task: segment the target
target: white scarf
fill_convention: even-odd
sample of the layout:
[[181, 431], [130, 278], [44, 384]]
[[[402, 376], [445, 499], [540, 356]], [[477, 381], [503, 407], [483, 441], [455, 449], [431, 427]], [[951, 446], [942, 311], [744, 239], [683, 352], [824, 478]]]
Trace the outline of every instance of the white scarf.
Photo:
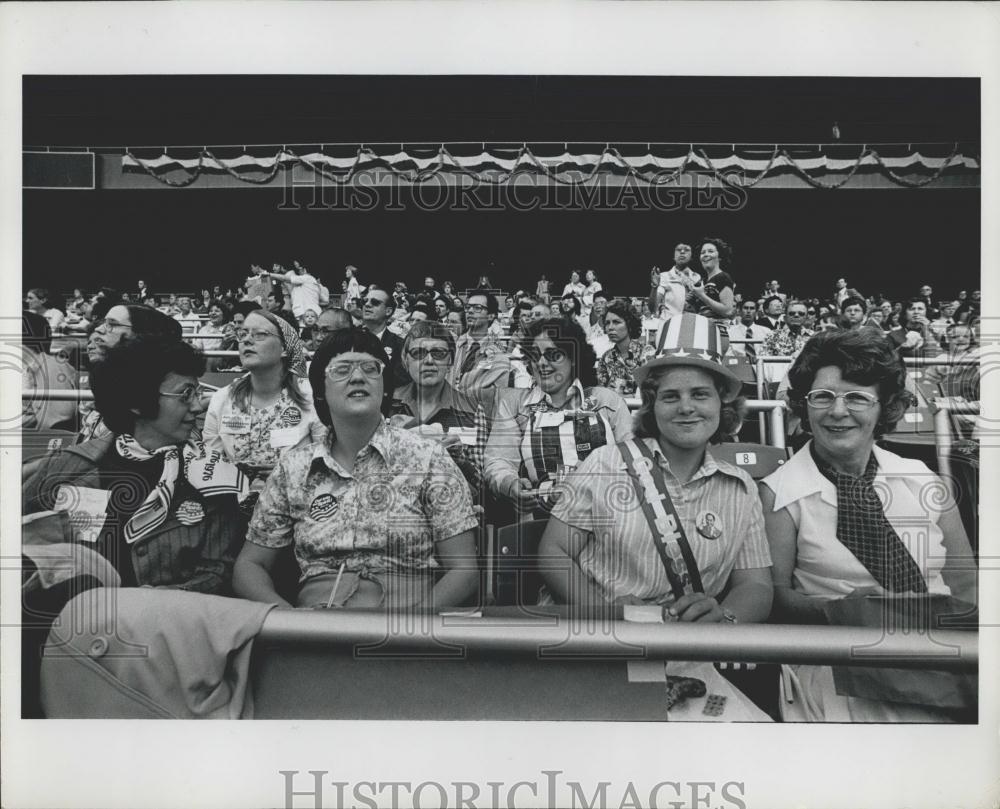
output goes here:
[[164, 523], [168, 516], [177, 478], [180, 472], [182, 452], [185, 478], [203, 497], [225, 494], [234, 494], [241, 499], [246, 496], [248, 485], [246, 477], [237, 466], [223, 459], [221, 451], [209, 452], [202, 442], [194, 441], [184, 445], [181, 452], [176, 445], [165, 446], [150, 452], [143, 447], [130, 435], [118, 435], [115, 445], [120, 456], [131, 461], [141, 462], [151, 460], [158, 456], [163, 456], [164, 464], [160, 479], [142, 504], [125, 525], [124, 534], [127, 543], [133, 543]]

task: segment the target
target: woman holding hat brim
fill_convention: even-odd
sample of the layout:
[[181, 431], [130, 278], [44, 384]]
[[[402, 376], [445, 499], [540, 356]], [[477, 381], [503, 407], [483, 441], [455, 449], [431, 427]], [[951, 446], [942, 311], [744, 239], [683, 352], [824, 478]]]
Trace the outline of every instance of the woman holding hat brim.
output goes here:
[[214, 393], [209, 405], [204, 428], [204, 442], [212, 449], [222, 450], [227, 460], [239, 464], [256, 483], [253, 489], [258, 491], [284, 451], [302, 442], [322, 440], [326, 431], [311, 403], [311, 390], [306, 380], [305, 349], [295, 329], [284, 319], [263, 310], [255, 310], [245, 318], [243, 326], [235, 331], [239, 344], [240, 361], [248, 374]]
[[740, 380], [720, 363], [718, 333], [709, 319], [688, 313], [670, 320], [664, 352], [635, 371], [643, 402], [636, 416], [634, 440], [596, 450], [566, 479], [538, 551], [547, 560], [544, 575], [550, 594], [585, 611], [604, 604], [661, 604], [677, 620], [707, 622], [760, 622], [769, 615], [772, 593], [769, 555], [762, 511], [753, 480], [744, 471], [713, 458], [708, 445], [731, 431], [741, 417]]

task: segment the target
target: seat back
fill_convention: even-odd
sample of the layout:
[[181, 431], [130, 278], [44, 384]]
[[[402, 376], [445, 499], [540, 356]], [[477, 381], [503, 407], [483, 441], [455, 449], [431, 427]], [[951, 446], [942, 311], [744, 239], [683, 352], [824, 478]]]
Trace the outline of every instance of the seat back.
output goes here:
[[543, 580], [538, 570], [537, 559], [538, 546], [548, 520], [534, 520], [515, 523], [499, 528], [496, 534], [495, 547], [494, 582], [493, 587], [495, 602], [498, 606], [536, 605]]
[[22, 464], [38, 459], [76, 443], [77, 434], [71, 431], [55, 429], [32, 431], [26, 430], [21, 433]]
[[760, 480], [775, 471], [787, 461], [791, 454], [788, 448], [780, 448], [758, 443], [723, 443], [710, 446], [710, 452], [715, 459], [725, 461], [745, 471], [756, 480]]

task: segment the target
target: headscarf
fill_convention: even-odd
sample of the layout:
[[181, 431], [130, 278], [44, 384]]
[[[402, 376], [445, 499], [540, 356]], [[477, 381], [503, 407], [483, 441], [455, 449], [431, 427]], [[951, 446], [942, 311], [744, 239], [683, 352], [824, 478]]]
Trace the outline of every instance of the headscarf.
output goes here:
[[306, 366], [306, 352], [305, 347], [298, 334], [296, 328], [283, 318], [265, 310], [254, 310], [252, 314], [262, 316], [277, 327], [284, 350], [287, 363], [290, 370], [296, 376], [305, 377], [307, 373]]

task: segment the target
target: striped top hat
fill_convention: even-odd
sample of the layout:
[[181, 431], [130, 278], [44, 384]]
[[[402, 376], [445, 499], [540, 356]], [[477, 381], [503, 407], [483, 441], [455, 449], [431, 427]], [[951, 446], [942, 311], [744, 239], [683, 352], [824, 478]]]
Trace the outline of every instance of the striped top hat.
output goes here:
[[716, 322], [703, 316], [691, 313], [684, 313], [673, 317], [664, 324], [659, 337], [657, 351], [654, 358], [634, 370], [633, 374], [637, 384], [641, 385], [653, 369], [669, 366], [691, 366], [701, 368], [713, 374], [722, 380], [725, 386], [723, 401], [731, 401], [739, 395], [742, 384], [741, 380], [722, 363], [723, 345]]

